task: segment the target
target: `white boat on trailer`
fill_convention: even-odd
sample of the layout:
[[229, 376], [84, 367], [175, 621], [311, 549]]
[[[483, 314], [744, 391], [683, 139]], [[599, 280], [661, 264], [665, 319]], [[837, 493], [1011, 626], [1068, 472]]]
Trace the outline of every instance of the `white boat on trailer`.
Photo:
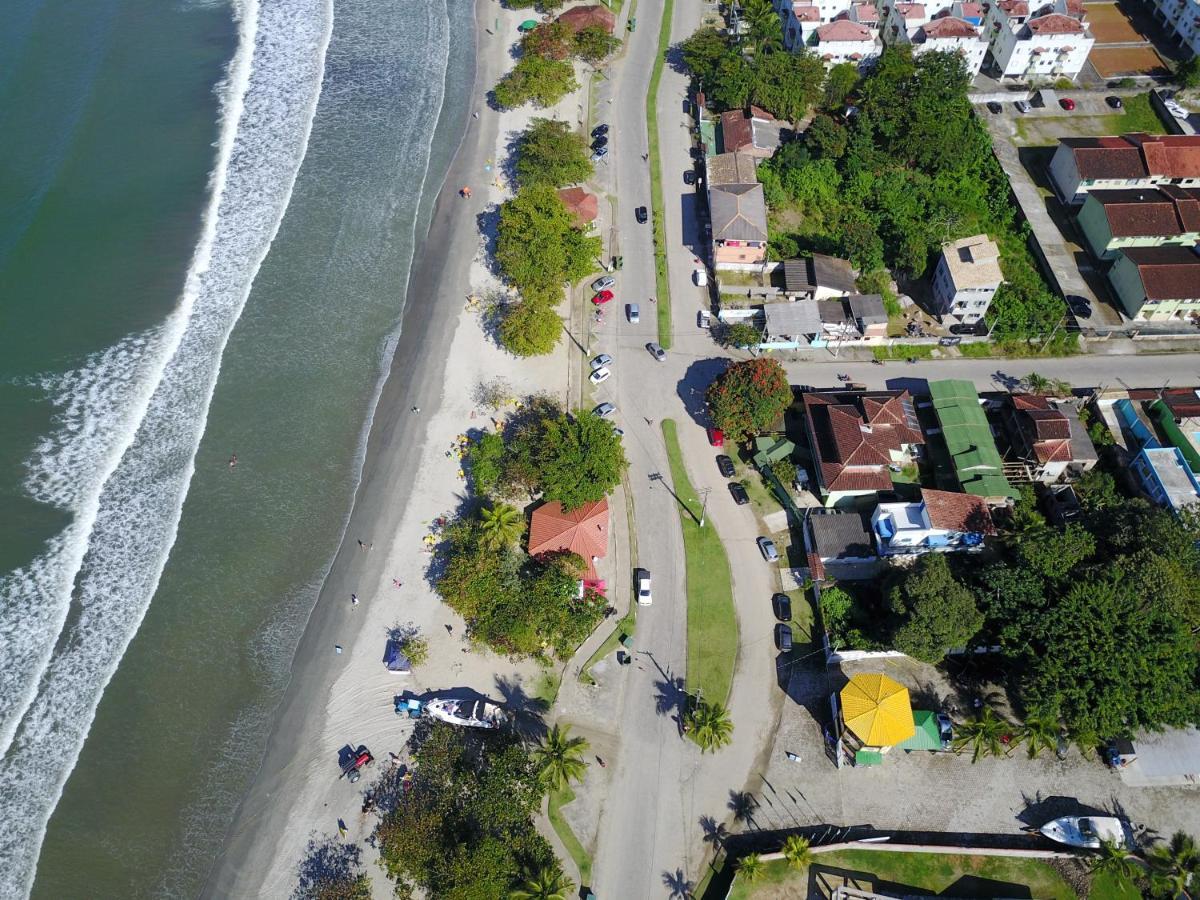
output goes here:
[[1051, 821], [1041, 827], [1040, 832], [1045, 836], [1060, 843], [1075, 847], [1099, 849], [1104, 841], [1120, 846], [1127, 846], [1125, 827], [1120, 819], [1114, 817], [1094, 816], [1064, 816]]
[[507, 721], [507, 714], [498, 705], [482, 700], [435, 698], [425, 702], [424, 709], [433, 718], [455, 725], [486, 729], [497, 729]]

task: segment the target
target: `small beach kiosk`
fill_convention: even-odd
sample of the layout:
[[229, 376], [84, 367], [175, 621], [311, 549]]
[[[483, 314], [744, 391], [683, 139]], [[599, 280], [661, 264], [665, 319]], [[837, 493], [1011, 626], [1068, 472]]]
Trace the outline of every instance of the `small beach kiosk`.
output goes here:
[[855, 752], [855, 764], [860, 765], [876, 765], [882, 762], [882, 755], [891, 748], [913, 737], [916, 729], [908, 689], [882, 673], [864, 673], [852, 676], [839, 694], [843, 725], [862, 744]]

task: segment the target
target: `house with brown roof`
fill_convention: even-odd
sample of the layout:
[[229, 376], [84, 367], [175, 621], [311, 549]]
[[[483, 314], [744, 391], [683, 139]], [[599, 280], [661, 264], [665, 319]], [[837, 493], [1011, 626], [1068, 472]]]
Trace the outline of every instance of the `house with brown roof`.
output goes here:
[[817, 28], [808, 41], [808, 49], [824, 61], [827, 68], [842, 63], [850, 62], [861, 68], [872, 63], [881, 53], [882, 45], [871, 28], [863, 24], [847, 19], [840, 19]]
[[584, 579], [597, 580], [596, 563], [607, 556], [609, 529], [609, 508], [606, 498], [567, 512], [558, 501], [544, 503], [532, 512], [527, 547], [530, 556], [563, 551], [574, 553], [583, 559], [587, 568]]
[[818, 489], [827, 507], [854, 505], [857, 498], [893, 488], [892, 474], [912, 465], [921, 454], [924, 441], [910, 393], [903, 391], [831, 391], [807, 392], [801, 395], [805, 419], [805, 429]]
[[557, 191], [558, 196], [575, 219], [577, 227], [585, 228], [598, 217], [598, 198], [581, 187], [571, 187]]
[[1200, 316], [1200, 254], [1196, 247], [1163, 246], [1159, 247], [1133, 247], [1120, 251], [1108, 275], [1114, 293], [1130, 318], [1150, 321], [1187, 320]]
[[999, 287], [1004, 281], [1000, 266], [998, 245], [984, 233], [946, 243], [933, 276], [934, 313], [950, 324], [974, 324], [982, 319]]
[[817, 253], [810, 256], [785, 261], [783, 265], [784, 275], [784, 293], [794, 297], [819, 300], [838, 298], [857, 293], [856, 281], [859, 274], [848, 260]]
[[932, 552], [968, 551], [981, 549], [986, 538], [996, 533], [988, 506], [983, 498], [970, 494], [924, 489], [920, 501], [879, 503], [871, 517], [871, 527], [880, 556], [917, 555]]
[[868, 579], [878, 575], [880, 562], [876, 553], [869, 522], [865, 514], [855, 511], [814, 511], [806, 517], [803, 529], [803, 536], [810, 577], [815, 581]]
[[748, 110], [731, 110], [721, 114], [720, 119], [723, 153], [742, 153], [758, 159], [771, 157], [780, 144], [783, 124], [768, 113], [752, 105]]
[[1113, 259], [1122, 248], [1174, 244], [1190, 247], [1200, 241], [1200, 189], [1190, 189], [1164, 183], [1151, 188], [1119, 190], [1089, 190], [1076, 219], [1091, 252], [1099, 259]]
[[595, 4], [575, 7], [564, 12], [557, 17], [557, 21], [566, 25], [575, 33], [589, 27], [599, 27], [611, 34], [615, 31], [616, 17], [612, 11], [601, 5]]
[[1098, 461], [1097, 452], [1073, 404], [1031, 394], [1005, 395], [1001, 403], [1000, 414], [1008, 442], [1008, 459], [1019, 462], [1030, 480], [1046, 484], [1053, 484], [1064, 478], [1077, 478], [1094, 468]]
[[1056, 193], [1062, 202], [1077, 205], [1083, 203], [1088, 192], [1095, 189], [1144, 189], [1163, 184], [1186, 188], [1200, 188], [1200, 135], [1151, 135], [1143, 133], [1131, 133], [1119, 136], [1062, 138], [1050, 162], [1049, 174]]
[[1064, 77], [1074, 79], [1083, 68], [1095, 40], [1088, 30], [1083, 4], [1077, 0], [1056, 0], [1031, 11], [1030, 4], [1021, 0], [1000, 0], [988, 6], [984, 26], [984, 33], [989, 45], [994, 74], [1001, 78], [1025, 81], [1044, 78], [1054, 79]]

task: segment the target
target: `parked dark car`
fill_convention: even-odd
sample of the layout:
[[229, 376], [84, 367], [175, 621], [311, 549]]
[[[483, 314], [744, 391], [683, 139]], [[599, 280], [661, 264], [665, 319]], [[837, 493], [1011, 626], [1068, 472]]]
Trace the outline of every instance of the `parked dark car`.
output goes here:
[[696, 176], [694, 170], [688, 170], [684, 172], [683, 177], [685, 184], [690, 185], [694, 185], [696, 181]]
[[636, 221], [640, 224], [645, 224], [648, 220], [647, 208], [644, 206], [638, 206], [635, 211], [635, 215]]
[[1002, 107], [1001, 103], [995, 101], [991, 101], [986, 104], [986, 108], [993, 114], [1000, 114], [1002, 111]]
[[775, 639], [776, 647], [782, 652], [790, 652], [793, 647], [793, 641], [791, 627], [786, 624], [780, 623], [775, 626]]
[[1114, 96], [1109, 96], [1104, 99], [1106, 103], [1110, 108], [1117, 109], [1123, 109], [1123, 103], [1120, 97]]
[[783, 622], [790, 622], [792, 618], [792, 612], [791, 601], [787, 594], [781, 593], [775, 593], [772, 597], [772, 606], [774, 614], [778, 621]]
[[750, 502], [746, 490], [743, 485], [737, 482], [733, 482], [729, 484], [729, 490], [734, 500], [737, 505], [745, 505]]
[[955, 335], [974, 335], [978, 332], [978, 328], [977, 324], [956, 324], [949, 327], [950, 332]]
[[1067, 300], [1068, 305], [1072, 314], [1079, 318], [1090, 318], [1092, 314], [1092, 309], [1090, 301], [1086, 298], [1078, 295], [1068, 295]]
[[593, 129], [591, 133], [594, 137], [607, 134], [609, 128], [608, 124], [600, 124]]
[[721, 474], [726, 478], [732, 478], [735, 473], [735, 468], [730, 457], [722, 454], [716, 456], [716, 463]]
[[591, 146], [596, 149], [607, 145], [608, 139], [606, 135], [601, 135], [594, 138]]

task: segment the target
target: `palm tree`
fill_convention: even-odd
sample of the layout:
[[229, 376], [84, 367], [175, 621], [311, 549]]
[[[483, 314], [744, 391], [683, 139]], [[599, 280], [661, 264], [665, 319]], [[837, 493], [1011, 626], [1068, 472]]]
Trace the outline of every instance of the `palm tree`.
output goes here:
[[748, 43], [753, 47], [755, 53], [778, 49], [782, 48], [782, 23], [770, 0], [742, 0], [739, 4], [741, 11], [741, 19], [747, 30]]
[[785, 840], [782, 847], [782, 853], [787, 862], [788, 866], [796, 870], [804, 869], [810, 864], [812, 857], [810, 842], [805, 838], [799, 835], [790, 835]]
[[701, 747], [702, 752], [715, 751], [731, 742], [733, 725], [728, 712], [723, 705], [699, 700], [690, 714], [689, 719], [695, 742]]
[[568, 900], [575, 888], [574, 882], [569, 878], [556, 865], [541, 867], [532, 871], [527, 871], [523, 873], [521, 886], [509, 891], [509, 900]]
[[561, 727], [556, 723], [550, 730], [539, 746], [533, 751], [533, 755], [540, 768], [539, 776], [546, 787], [551, 790], [562, 790], [572, 781], [581, 781], [587, 769], [587, 764], [582, 757], [588, 748], [587, 739], [580, 737], [569, 737], [570, 726]]
[[1012, 733], [1012, 725], [993, 711], [990, 707], [985, 706], [975, 720], [961, 724], [955, 729], [958, 735], [953, 741], [953, 749], [959, 753], [968, 746], [972, 748], [972, 763], [977, 763], [982, 757], [1004, 755], [1006, 751], [1004, 737]]
[[494, 549], [499, 549], [510, 546], [518, 541], [524, 530], [524, 524], [520, 511], [507, 503], [496, 503], [490, 508], [485, 508], [480, 511], [484, 539], [488, 546]]
[[1063, 734], [1062, 726], [1056, 717], [1045, 713], [1040, 713], [1029, 716], [1018, 731], [1019, 739], [1027, 742], [1027, 752], [1030, 759], [1037, 758], [1042, 750], [1056, 751]]
[[1052, 383], [1050, 379], [1035, 372], [1031, 372], [1024, 380], [1024, 385], [1031, 393], [1038, 394], [1043, 394], [1048, 391]]
[[1191, 837], [1180, 830], [1174, 834], [1168, 844], [1152, 848], [1147, 854], [1152, 884], [1156, 890], [1175, 898], [1192, 898], [1193, 894], [1190, 889], [1193, 876], [1200, 872], [1200, 851]]
[[1102, 840], [1098, 853], [1089, 864], [1089, 870], [1092, 874], [1105, 873], [1116, 879], [1131, 881], [1137, 876], [1139, 869], [1132, 853], [1122, 845], [1110, 840]]
[[754, 882], [760, 879], [763, 875], [765, 871], [765, 866], [759, 854], [755, 853], [750, 853], [739, 860], [736, 866], [738, 874], [744, 878], [749, 882]]

